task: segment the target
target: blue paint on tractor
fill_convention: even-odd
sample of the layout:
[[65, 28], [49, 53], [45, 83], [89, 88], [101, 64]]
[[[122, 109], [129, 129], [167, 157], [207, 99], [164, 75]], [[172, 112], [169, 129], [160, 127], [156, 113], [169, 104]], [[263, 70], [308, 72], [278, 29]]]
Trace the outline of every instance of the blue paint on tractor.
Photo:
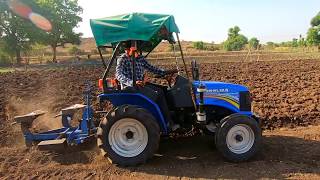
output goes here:
[[[195, 96], [196, 96], [196, 105], [199, 105], [199, 94], [196, 90], [199, 85], [202, 84], [206, 86], [206, 91], [204, 94], [204, 105], [217, 106], [223, 107], [228, 109], [235, 113], [251, 116], [254, 114], [250, 111], [240, 111], [239, 106], [239, 92], [244, 91], [248, 91], [248, 88], [244, 86], [235, 84], [219, 82], [201, 81], [194, 81], [192, 84]], [[80, 144], [90, 137], [90, 135], [95, 134], [97, 129], [93, 123], [93, 115], [94, 111], [90, 105], [89, 98], [90, 100], [88, 93], [86, 99], [86, 104], [87, 104], [83, 110], [82, 117], [79, 126], [75, 127], [64, 127], [57, 129], [41, 133], [32, 133], [28, 132], [24, 134], [25, 140], [28, 142], [37, 141], [52, 140], [57, 139], [63, 135], [67, 140], [67, 144]], [[161, 129], [162, 134], [166, 135], [169, 133], [168, 126], [169, 126], [168, 122], [164, 117], [158, 105], [154, 102], [145, 96], [141, 94], [137, 93], [112, 93], [110, 94], [101, 94], [97, 97], [102, 101], [110, 101], [115, 107], [120, 106], [125, 104], [136, 105], [141, 107], [151, 112], [158, 122]]]
[[114, 106], [119, 106], [127, 104], [140, 106], [141, 107], [148, 110], [150, 112], [151, 112], [158, 122], [160, 126], [162, 131], [164, 134], [168, 134], [168, 123], [166, 119], [164, 117], [158, 105], [151, 100], [145, 96], [139, 93], [113, 93], [111, 94], [101, 94], [98, 96], [101, 102], [102, 101], [107, 100], [111, 102]]
[[225, 108], [231, 110], [232, 112], [247, 115], [252, 115], [252, 111], [240, 111], [240, 96], [239, 92], [249, 91], [249, 90], [246, 86], [235, 84], [222, 82], [212, 81], [194, 81], [192, 84], [195, 96], [196, 96], [196, 104], [199, 105], [199, 92], [197, 92], [197, 88], [201, 84], [205, 85], [206, 89], [206, 91], [204, 94], [204, 105], [211, 106], [217, 106]]

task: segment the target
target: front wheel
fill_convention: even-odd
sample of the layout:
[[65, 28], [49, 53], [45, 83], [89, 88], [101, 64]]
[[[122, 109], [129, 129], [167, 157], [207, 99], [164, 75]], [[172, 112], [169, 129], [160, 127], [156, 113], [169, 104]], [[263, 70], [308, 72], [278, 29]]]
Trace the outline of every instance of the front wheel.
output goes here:
[[102, 152], [104, 156], [108, 158], [110, 162], [120, 165], [125, 166], [133, 166], [139, 164], [144, 163], [151, 158], [158, 148], [159, 144], [160, 134], [160, 129], [158, 124], [152, 114], [146, 110], [137, 106], [128, 105], [124, 105], [117, 108], [111, 111], [107, 116], [101, 123], [97, 133], [98, 137], [97, 141], [98, 145]]
[[256, 154], [260, 148], [262, 136], [262, 132], [260, 127], [256, 120], [248, 116], [236, 114], [228, 116], [221, 121], [221, 125], [216, 133], [215, 142], [217, 148], [227, 160], [234, 162], [239, 162], [248, 160]]

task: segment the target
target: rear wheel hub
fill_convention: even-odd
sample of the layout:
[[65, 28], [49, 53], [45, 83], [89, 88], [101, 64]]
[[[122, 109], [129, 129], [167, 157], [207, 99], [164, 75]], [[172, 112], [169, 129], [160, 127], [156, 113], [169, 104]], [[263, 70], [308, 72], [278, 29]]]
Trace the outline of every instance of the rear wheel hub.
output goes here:
[[248, 152], [252, 147], [255, 141], [255, 136], [253, 131], [248, 125], [244, 124], [239, 124], [232, 127], [227, 134], [226, 141], [226, 143], [230, 151], [236, 154], [242, 154]]
[[126, 135], [127, 139], [132, 139], [134, 135], [134, 133], [133, 132], [129, 130], [125, 135]]
[[143, 124], [137, 120], [132, 118], [125, 118], [119, 120], [113, 124], [113, 125], [110, 129], [108, 138], [109, 142], [110, 145], [114, 152], [121, 156], [126, 157], [134, 157], [138, 155], [143, 152], [146, 147], [148, 143], [148, 134], [147, 130]]
[[240, 135], [236, 135], [235, 138], [237, 142], [241, 142], [243, 139], [244, 138]]

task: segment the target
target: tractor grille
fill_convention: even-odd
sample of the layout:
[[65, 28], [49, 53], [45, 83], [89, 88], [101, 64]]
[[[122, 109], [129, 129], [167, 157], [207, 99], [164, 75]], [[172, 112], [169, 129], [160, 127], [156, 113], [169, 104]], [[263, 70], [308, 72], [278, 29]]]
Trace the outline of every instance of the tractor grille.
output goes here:
[[240, 111], [251, 111], [251, 99], [250, 92], [248, 91], [241, 91], [240, 93], [239, 91], [240, 101]]

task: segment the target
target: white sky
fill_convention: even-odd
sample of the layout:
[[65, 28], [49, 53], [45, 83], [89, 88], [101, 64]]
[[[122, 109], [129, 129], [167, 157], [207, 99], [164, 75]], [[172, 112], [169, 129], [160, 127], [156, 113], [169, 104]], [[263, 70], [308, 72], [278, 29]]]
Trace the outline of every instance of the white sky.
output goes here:
[[239, 26], [242, 34], [249, 38], [256, 37], [263, 42], [272, 41], [279, 42], [292, 40], [292, 38], [298, 38], [300, 34], [305, 35], [310, 25], [310, 19], [320, 11], [320, 0], [240, 0], [174, 0], [79, 0], [80, 5], [84, 10], [82, 15], [83, 21], [77, 29], [78, 32], [82, 32], [85, 37], [92, 37], [92, 35], [89, 23], [89, 19], [99, 18], [133, 12], [158, 13], [174, 15], [177, 24], [181, 32], [181, 38], [185, 40], [215, 42], [219, 43], [225, 40], [227, 36], [227, 30], [235, 25]]

